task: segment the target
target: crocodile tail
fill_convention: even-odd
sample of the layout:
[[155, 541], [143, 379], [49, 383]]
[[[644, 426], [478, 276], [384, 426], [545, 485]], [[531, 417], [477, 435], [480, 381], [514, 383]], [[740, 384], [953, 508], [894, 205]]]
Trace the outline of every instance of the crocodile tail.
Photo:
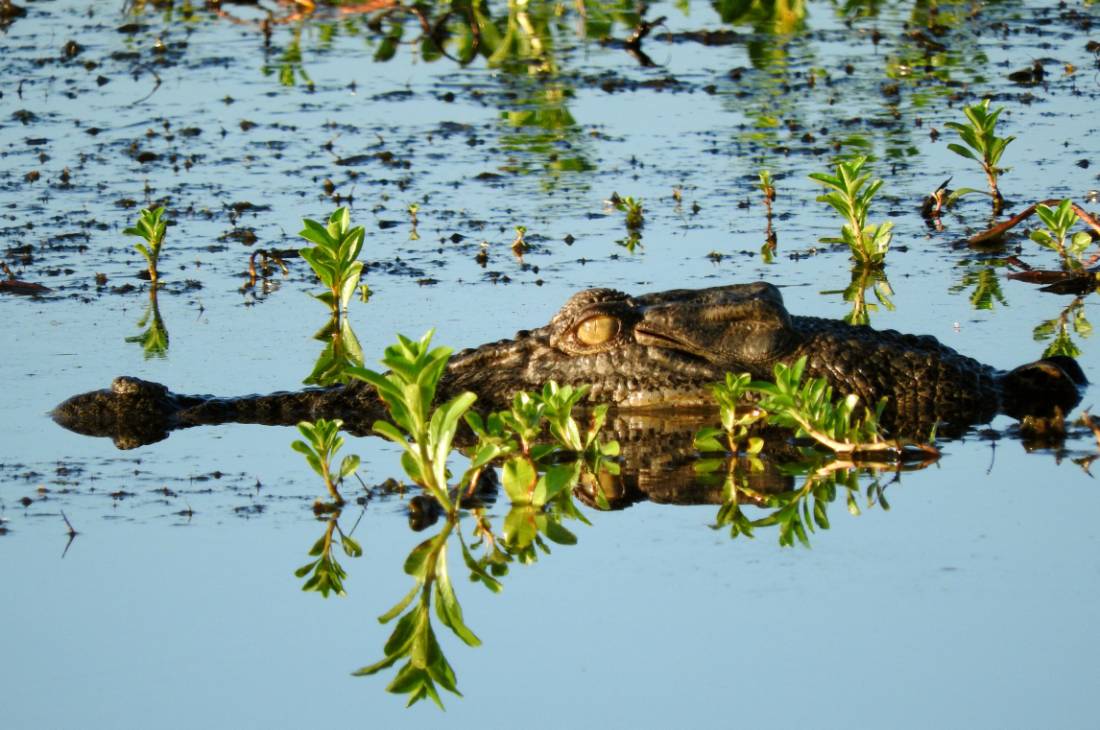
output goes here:
[[1063, 355], [1056, 355], [1022, 365], [1004, 374], [1001, 379], [1005, 413], [1018, 419], [1027, 416], [1047, 417], [1059, 412], [1065, 414], [1080, 401], [1084, 387], [1088, 385], [1088, 381], [1082, 369], [1074, 358]]

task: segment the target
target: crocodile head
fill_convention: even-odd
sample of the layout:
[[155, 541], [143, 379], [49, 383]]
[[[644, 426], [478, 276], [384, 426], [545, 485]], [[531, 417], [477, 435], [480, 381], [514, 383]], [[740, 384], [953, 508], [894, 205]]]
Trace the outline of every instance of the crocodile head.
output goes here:
[[458, 354], [451, 363], [447, 391], [474, 390], [484, 406], [503, 407], [517, 390], [537, 388], [549, 380], [592, 387], [591, 399], [625, 408], [714, 407], [705, 385], [722, 378], [727, 371], [746, 371], [766, 377], [775, 361], [794, 351], [799, 339], [776, 286], [764, 282], [696, 290], [677, 290], [634, 296], [610, 289], [588, 289], [571, 297], [545, 328], [519, 332], [514, 339], [493, 343]]

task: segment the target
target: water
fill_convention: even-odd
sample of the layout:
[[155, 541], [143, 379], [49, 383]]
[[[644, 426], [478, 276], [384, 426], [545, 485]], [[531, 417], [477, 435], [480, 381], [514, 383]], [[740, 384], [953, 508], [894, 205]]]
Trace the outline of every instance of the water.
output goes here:
[[[580, 542], [511, 569], [500, 596], [469, 583], [454, 545], [449, 562], [467, 622], [485, 644], [472, 650], [436, 626], [465, 698], [445, 695], [446, 715], [383, 692], [393, 673], [354, 679], [349, 672], [379, 659], [391, 628], [374, 621], [412, 586], [400, 563], [422, 536], [406, 527], [406, 496], [381, 494], [345, 509], [339, 524], [364, 546], [364, 558], [345, 558], [347, 597], [321, 600], [292, 575], [326, 527], [309, 510], [321, 487], [290, 444], [294, 429], [251, 426], [197, 428], [131, 451], [61, 430], [44, 415], [61, 400], [125, 373], [163, 382], [179, 392], [233, 394], [295, 388], [317, 358], [324, 309], [306, 295], [317, 288], [300, 259], [265, 288], [242, 289], [250, 251], [296, 247], [301, 217], [321, 218], [337, 205], [322, 192], [328, 177], [368, 231], [364, 254], [374, 298], [351, 313], [369, 360], [399, 333], [437, 329], [437, 340], [463, 348], [544, 323], [574, 290], [607, 285], [634, 292], [765, 279], [781, 284], [789, 311], [842, 317], [850, 307], [837, 293], [850, 283], [846, 253], [817, 244], [839, 227], [806, 174], [825, 169], [834, 150], [869, 149], [885, 185], [871, 217], [897, 223], [887, 269], [896, 309], [871, 312], [874, 326], [928, 334], [999, 368], [1036, 359], [1050, 342], [1032, 334], [1074, 301], [1004, 277], [1006, 256], [1054, 269], [1057, 257], [1020, 238], [988, 253], [951, 244], [989, 224], [988, 201], [969, 197], [933, 231], [916, 214], [921, 199], [951, 174], [954, 186], [985, 187], [979, 170], [946, 150], [948, 122], [986, 91], [1005, 109], [1007, 209], [1095, 189], [1096, 56], [1086, 49], [1095, 6], [997, 3], [968, 20], [968, 6], [941, 6], [944, 50], [926, 55], [908, 32], [927, 27], [925, 6], [894, 3], [848, 25], [829, 4], [798, 8], [794, 27], [721, 23], [710, 6], [654, 6], [647, 17], [669, 16], [643, 45], [659, 67], [642, 68], [624, 50], [578, 39], [572, 10], [560, 21], [532, 20], [553, 51], [529, 64], [521, 52], [502, 66], [425, 61], [411, 45], [381, 64], [360, 17], [324, 17], [274, 27], [269, 49], [258, 31], [210, 13], [38, 1], [0, 35], [0, 214], [5, 260], [20, 278], [52, 287], [46, 296], [0, 298], [4, 419], [0, 431], [4, 661], [0, 661], [0, 697], [7, 727], [256, 726], [371, 720], [386, 727], [596, 724], [612, 727], [850, 725], [981, 727], [1088, 726], [1096, 639], [1089, 622], [1100, 588], [1094, 514], [1099, 498], [1085, 461], [1097, 452], [1091, 434], [1075, 428], [1061, 448], [1027, 452], [1004, 419], [944, 446], [944, 459], [887, 487], [889, 511], [876, 504], [851, 517], [839, 499], [828, 508], [831, 528], [811, 534], [812, 550], [780, 548], [773, 528], [748, 541], [711, 528], [718, 505], [674, 506], [643, 502], [619, 513], [583, 508], [593, 526], [568, 523]], [[171, 214], [158, 307], [170, 336], [166, 357], [145, 357], [134, 337], [147, 305], [140, 257], [121, 233], [142, 206], [167, 198]], [[766, 165], [778, 179], [776, 263], [761, 260], [765, 224], [755, 173]], [[368, 486], [401, 475], [395, 451], [374, 439], [353, 439]], [[645, 200], [642, 248], [628, 252], [622, 214], [604, 208], [613, 191]], [[1091, 295], [1065, 318], [1087, 375], [1100, 372], [1092, 340], [1075, 315], [1093, 318]], [[991, 309], [974, 309], [963, 274], [990, 265], [1001, 290]], [[312, 88], [280, 85], [278, 68], [296, 36]], [[685, 40], [687, 30], [735, 28], [742, 40], [712, 47]], [[1045, 83], [1024, 88], [1006, 77], [1043, 58]], [[520, 263], [509, 250], [516, 225], [526, 225], [533, 248]], [[893, 96], [883, 68], [914, 67]], [[411, 241], [407, 205], [419, 202], [419, 239]], [[257, 235], [251, 247], [225, 236], [244, 227]], [[58, 60], [69, 39], [84, 47], [72, 60]], [[920, 71], [926, 62], [951, 78], [935, 82]], [[80, 533], [68, 546], [62, 510]], [[474, 258], [486, 241], [490, 258], [483, 269]], [[263, 209], [231, 212], [243, 200]]]

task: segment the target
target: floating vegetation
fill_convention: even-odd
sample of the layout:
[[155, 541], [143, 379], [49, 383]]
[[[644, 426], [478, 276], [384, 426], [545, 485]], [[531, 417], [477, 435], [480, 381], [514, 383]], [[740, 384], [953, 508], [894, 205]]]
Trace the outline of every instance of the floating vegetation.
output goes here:
[[[858, 514], [859, 474], [912, 466], [914, 457], [919, 468], [937, 460], [941, 452], [929, 443], [922, 444], [885, 440], [878, 422], [886, 403], [884, 398], [874, 408], [858, 410], [859, 398], [851, 394], [836, 400], [825, 378], [803, 378], [807, 360], [804, 356], [791, 365], [777, 364], [774, 369], [774, 382], [752, 381], [750, 373], [727, 374], [725, 380], [710, 387], [720, 410], [721, 428], [710, 427], [698, 430], [693, 445], [703, 453], [728, 452], [728, 459], [702, 459], [693, 466], [704, 483], [722, 478], [723, 500], [713, 528], [728, 528], [731, 537], [752, 536], [757, 527], [779, 526], [779, 545], [792, 546], [795, 539], [809, 548], [808, 532], [829, 527], [826, 505], [835, 500], [840, 486], [845, 489], [849, 512]], [[759, 431], [765, 423], [811, 438], [818, 448], [799, 447], [780, 465], [786, 474], [805, 477], [801, 488], [777, 494], [765, 493], [754, 487], [754, 478], [766, 470], [762, 455], [766, 444]], [[877, 502], [888, 508], [877, 477], [867, 489], [868, 506]], [[752, 519], [742, 510], [745, 504], [773, 510], [763, 517]]]

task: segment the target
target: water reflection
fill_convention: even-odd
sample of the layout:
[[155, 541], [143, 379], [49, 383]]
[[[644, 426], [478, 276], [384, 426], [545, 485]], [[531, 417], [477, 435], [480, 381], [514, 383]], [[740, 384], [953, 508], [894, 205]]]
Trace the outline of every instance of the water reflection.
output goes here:
[[1062, 355], [1072, 357], [1081, 355], [1081, 349], [1074, 340], [1074, 335], [1083, 339], [1092, 335], [1092, 326], [1086, 317], [1084, 308], [1085, 296], [1078, 296], [1061, 311], [1057, 317], [1044, 321], [1033, 329], [1033, 338], [1039, 342], [1050, 341], [1043, 353], [1043, 357]]
[[333, 315], [324, 326], [313, 335], [313, 339], [324, 342], [325, 346], [318, 358], [311, 373], [303, 380], [303, 384], [325, 386], [348, 382], [347, 368], [364, 366], [364, 354], [358, 338], [353, 328], [349, 317]]
[[169, 334], [160, 313], [157, 296], [158, 292], [158, 286], [154, 284], [149, 287], [149, 301], [142, 316], [138, 321], [136, 326], [144, 329], [143, 333], [126, 338], [125, 342], [141, 344], [146, 359], [167, 357], [169, 345]]
[[327, 599], [330, 592], [340, 596], [346, 595], [343, 582], [348, 575], [337, 559], [338, 554], [334, 549], [337, 544], [348, 558], [362, 558], [363, 551], [359, 543], [341, 529], [339, 525], [341, 511], [337, 509], [329, 514], [325, 520], [325, 531], [309, 550], [310, 557], [315, 558], [295, 571], [295, 577], [306, 579], [302, 586], [303, 591], [315, 591]]
[[[847, 324], [862, 325], [869, 325], [871, 321], [871, 313], [877, 311], [880, 305], [889, 311], [893, 311], [895, 307], [891, 299], [894, 293], [884, 270], [880, 268], [856, 265], [851, 268], [851, 279], [849, 285], [843, 290], [822, 291], [823, 295], [841, 294], [844, 301], [850, 303], [851, 309], [843, 319]], [[874, 303], [867, 300], [869, 289], [875, 297]]]
[[[556, 546], [575, 546], [580, 541], [567, 522], [591, 524], [576, 504], [576, 499], [598, 510], [620, 510], [644, 499], [670, 504], [718, 506], [711, 528], [727, 530], [731, 538], [754, 537], [773, 530], [780, 546], [809, 545], [812, 533], [831, 528], [829, 507], [843, 496], [847, 513], [857, 515], [870, 508], [889, 509], [885, 490], [900, 480], [900, 472], [923, 468], [927, 463], [875, 464], [836, 459], [810, 447], [773, 437], [761, 454], [705, 457], [690, 448], [696, 424], [711, 422], [705, 416], [619, 418], [608, 424], [608, 432], [624, 440], [619, 469], [593, 468], [584, 460], [538, 465], [540, 479], [553, 471], [569, 475], [568, 484], [545, 502], [516, 499], [489, 468], [461, 500], [461, 506], [450, 512], [423, 503], [433, 499], [425, 493], [410, 499], [411, 527], [420, 531], [437, 525], [438, 529], [403, 558], [403, 571], [413, 580], [409, 591], [378, 620], [393, 627], [380, 659], [353, 672], [360, 677], [397, 668], [385, 690], [407, 697], [409, 705], [428, 698], [443, 708], [440, 688], [459, 696], [457, 673], [441, 647], [436, 631], [443, 625], [470, 648], [482, 644], [465, 615], [452, 579], [451, 555], [457, 550], [469, 581], [499, 594], [513, 565], [532, 565]], [[309, 551], [313, 560], [296, 571], [298, 578], [308, 578], [302, 589], [343, 595], [347, 573], [337, 559], [337, 542], [348, 557], [359, 557], [363, 550], [339, 528], [339, 511], [327, 518], [325, 531]]]
[[1000, 259], [985, 259], [977, 261], [967, 259], [959, 263], [963, 273], [958, 283], [950, 287], [949, 291], [954, 294], [969, 291], [969, 300], [973, 308], [979, 310], [993, 310], [995, 303], [1006, 307], [1008, 303], [1002, 290], [1001, 277], [998, 270], [1008, 267], [1007, 261]]

